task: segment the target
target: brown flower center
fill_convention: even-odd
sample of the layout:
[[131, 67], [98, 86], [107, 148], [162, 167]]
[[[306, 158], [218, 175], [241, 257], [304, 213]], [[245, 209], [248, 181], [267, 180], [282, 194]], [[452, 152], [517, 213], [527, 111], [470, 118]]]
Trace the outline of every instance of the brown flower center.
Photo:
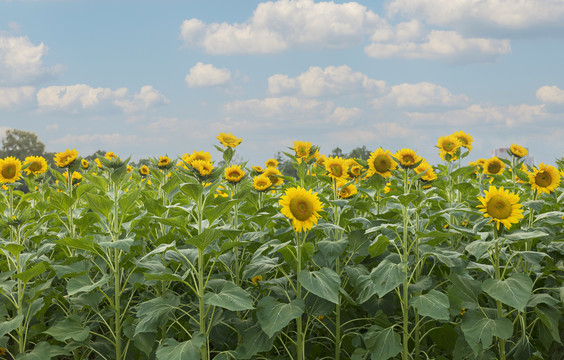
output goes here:
[[538, 173], [535, 177], [535, 183], [540, 187], [546, 188], [547, 187], [552, 183], [552, 178], [550, 174], [550, 173], [543, 171]]
[[331, 165], [330, 168], [331, 174], [336, 177], [341, 177], [343, 174], [343, 170], [341, 166], [337, 164], [333, 164], [335, 165]]
[[2, 174], [3, 178], [8, 179], [8, 180], [14, 178], [15, 176], [16, 171], [15, 170], [15, 165], [11, 164], [7, 164], [9, 165], [5, 165], [2, 169]]
[[510, 217], [512, 210], [512, 206], [508, 199], [500, 195], [495, 195], [488, 201], [487, 206], [487, 212], [492, 218], [497, 219], [506, 219]]
[[36, 172], [41, 170], [42, 166], [40, 162], [38, 161], [33, 161], [29, 167], [29, 170], [33, 172]]
[[500, 172], [501, 168], [501, 167], [500, 163], [496, 162], [490, 162], [492, 163], [488, 164], [488, 172], [492, 174], [497, 174]]
[[410, 155], [404, 155], [402, 159], [404, 161], [402, 161], [404, 165], [411, 165], [415, 163], [415, 159]]
[[313, 212], [313, 205], [309, 199], [305, 197], [301, 196], [297, 196], [290, 201], [289, 207], [292, 214], [296, 219], [300, 221], [304, 221], [308, 219], [312, 216]]
[[386, 155], [379, 155], [374, 159], [373, 164], [376, 171], [380, 173], [384, 173], [390, 170], [391, 164], [390, 158]]

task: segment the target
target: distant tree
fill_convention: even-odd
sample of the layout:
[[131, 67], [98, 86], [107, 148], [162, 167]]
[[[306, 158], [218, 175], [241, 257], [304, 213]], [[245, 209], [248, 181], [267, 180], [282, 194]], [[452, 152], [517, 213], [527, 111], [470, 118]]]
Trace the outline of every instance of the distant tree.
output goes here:
[[342, 150], [338, 147], [336, 147], [336, 148], [332, 150], [331, 157], [345, 157], [345, 155]]
[[297, 171], [292, 164], [292, 161], [288, 158], [282, 156], [284, 155], [280, 152], [279, 152], [275, 155], [275, 159], [279, 162], [278, 167], [278, 168], [282, 174], [282, 175], [297, 178]]
[[363, 147], [358, 147], [352, 150], [347, 156], [349, 158], [354, 158], [364, 160], [368, 160], [370, 156], [371, 152], [367, 149], [365, 145], [361, 146]]
[[0, 158], [4, 158], [12, 155], [22, 161], [29, 156], [44, 156], [45, 145], [40, 141], [35, 133], [17, 129], [8, 129], [2, 141], [2, 147], [0, 150]]
[[97, 151], [90, 155], [83, 157], [85, 159], [89, 162], [91, 162], [95, 160], [98, 156], [98, 155], [103, 157], [106, 153], [108, 151], [101, 150], [97, 150]]

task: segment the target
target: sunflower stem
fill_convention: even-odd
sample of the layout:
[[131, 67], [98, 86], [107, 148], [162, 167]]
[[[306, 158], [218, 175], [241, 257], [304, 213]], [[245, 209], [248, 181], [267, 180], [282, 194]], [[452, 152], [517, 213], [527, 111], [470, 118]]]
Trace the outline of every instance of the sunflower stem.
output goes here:
[[[301, 286], [299, 278], [302, 266], [301, 255], [301, 237], [300, 232], [295, 232], [297, 251], [297, 258], [296, 281], [296, 299], [302, 299], [301, 290]], [[302, 323], [302, 314], [296, 318], [297, 326], [297, 360], [304, 360], [304, 337]]]
[[[503, 226], [501, 230], [502, 231], [498, 231], [496, 225], [492, 224], [493, 228], [494, 240], [494, 263], [495, 279], [501, 282], [502, 278], [500, 267], [500, 257], [501, 247], [498, 240], [499, 232], [503, 231]], [[505, 340], [498, 337], [498, 343], [500, 360], [506, 360], [505, 349]], [[500, 300], [496, 300], [497, 313], [497, 317], [501, 319], [503, 317], [502, 304]]]

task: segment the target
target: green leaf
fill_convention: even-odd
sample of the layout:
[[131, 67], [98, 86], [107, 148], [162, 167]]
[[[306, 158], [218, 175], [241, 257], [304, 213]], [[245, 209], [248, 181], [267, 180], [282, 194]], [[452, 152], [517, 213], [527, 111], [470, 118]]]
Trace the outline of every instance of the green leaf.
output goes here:
[[541, 304], [534, 308], [536, 314], [540, 319], [543, 324], [548, 330], [553, 340], [561, 344], [562, 344], [559, 333], [559, 321], [561, 318], [560, 310], [555, 307], [543, 304]]
[[66, 214], [70, 208], [73, 204], [74, 203], [74, 199], [66, 194], [62, 192], [59, 192], [54, 189], [51, 189], [50, 194], [49, 202], [52, 206]]
[[380, 255], [384, 253], [390, 243], [389, 239], [385, 236], [381, 234], [376, 237], [375, 241], [373, 241], [369, 247], [369, 253], [371, 257], [375, 257]]
[[119, 239], [115, 241], [111, 241], [101, 242], [97, 244], [103, 248], [112, 248], [121, 250], [127, 253], [129, 252], [130, 248], [133, 244], [134, 243], [134, 239], [128, 238], [124, 239]]
[[27, 283], [33, 278], [41, 274], [47, 269], [45, 265], [45, 262], [41, 262], [36, 264], [30, 268], [21, 273], [14, 275], [14, 277], [21, 280], [25, 283]]
[[86, 340], [88, 338], [90, 329], [88, 326], [84, 327], [82, 325], [80, 316], [75, 315], [70, 315], [70, 316], [61, 321], [59, 321], [52, 326], [47, 330], [43, 332], [52, 336], [56, 340], [61, 341], [65, 341], [69, 339], [81, 342]]
[[301, 284], [305, 289], [314, 294], [335, 304], [339, 305], [339, 292], [341, 281], [337, 273], [328, 268], [324, 267], [319, 271], [315, 271], [311, 272], [306, 270], [301, 271], [298, 278]]
[[110, 212], [114, 204], [112, 200], [105, 196], [89, 193], [86, 196], [88, 203], [89, 208], [99, 213], [108, 218]]
[[70, 279], [67, 285], [67, 292], [70, 296], [82, 292], [89, 292], [105, 284], [109, 280], [110, 276], [109, 274], [105, 274], [100, 280], [94, 283], [92, 281], [88, 275], [83, 275]]
[[91, 236], [83, 237], [74, 239], [66, 238], [54, 240], [54, 242], [60, 245], [67, 246], [77, 249], [84, 250], [96, 253], [99, 249], [99, 246], [96, 244]]
[[239, 311], [253, 309], [253, 302], [250, 294], [232, 282], [220, 279], [213, 280], [209, 280], [207, 288], [212, 288], [213, 292], [204, 294], [204, 303], [208, 305], [216, 306], [233, 311]]
[[269, 351], [272, 347], [273, 341], [261, 328], [259, 324], [257, 324], [245, 330], [242, 334], [242, 341], [237, 347], [234, 354], [237, 359], [245, 360], [250, 359], [255, 355], [260, 352], [264, 352]]
[[137, 189], [137, 190], [125, 193], [119, 200], [119, 207], [122, 214], [126, 214], [136, 203], [142, 190], [143, 189]]
[[519, 273], [517, 273], [504, 280], [489, 279], [485, 280], [482, 286], [483, 290], [489, 295], [505, 304], [513, 307], [522, 312], [523, 312], [531, 295], [533, 287], [533, 283], [529, 276]]
[[370, 275], [374, 283], [375, 290], [379, 297], [382, 297], [403, 283], [405, 279], [404, 268], [404, 264], [397, 264], [392, 262], [385, 258], [375, 269], [373, 269]]
[[212, 242], [218, 238], [219, 234], [219, 230], [207, 228], [200, 234], [187, 239], [185, 242], [188, 245], [194, 246], [200, 250], [205, 250]]
[[420, 315], [429, 317], [438, 320], [449, 320], [449, 309], [450, 303], [448, 298], [446, 294], [439, 292], [435, 290], [430, 290], [427, 294], [416, 296], [411, 299], [411, 303], [418, 311]]
[[541, 237], [548, 235], [548, 234], [542, 231], [538, 230], [528, 231], [520, 230], [516, 230], [509, 234], [504, 235], [504, 236], [507, 240], [516, 241], [529, 239]]
[[393, 327], [389, 327], [380, 331], [368, 331], [364, 336], [364, 340], [371, 356], [370, 360], [386, 360], [395, 356], [401, 352], [403, 348], [401, 344], [400, 335], [393, 330]]
[[199, 332], [195, 332], [190, 340], [179, 343], [175, 339], [167, 338], [158, 346], [156, 353], [156, 360], [200, 360], [201, 356], [200, 349], [204, 343], [205, 337]]
[[188, 196], [197, 203], [204, 189], [202, 185], [198, 183], [184, 183], [180, 185], [180, 190], [185, 194]]
[[294, 319], [303, 314], [305, 307], [303, 300], [299, 299], [292, 300], [290, 303], [281, 303], [269, 296], [266, 296], [259, 301], [257, 305], [256, 315], [263, 331], [270, 337], [290, 323]]
[[330, 240], [326, 239], [318, 242], [318, 247], [321, 253], [332, 260], [342, 255], [345, 251], [348, 245], [348, 241], [346, 239], [342, 239], [335, 241]]
[[253, 258], [250, 264], [246, 265], [243, 273], [243, 277], [248, 279], [253, 277], [259, 275], [265, 274], [276, 268], [280, 265], [279, 260], [275, 258], [272, 258], [260, 255]]
[[16, 329], [21, 325], [24, 318], [24, 314], [20, 314], [8, 321], [2, 321], [0, 324], [0, 338], [7, 334]]
[[25, 246], [21, 245], [20, 244], [11, 242], [12, 243], [4, 243], [0, 245], [0, 248], [4, 250], [6, 250], [15, 256], [16, 256], [26, 249]]
[[477, 312], [468, 312], [463, 318], [461, 328], [468, 343], [472, 346], [474, 346], [481, 342], [483, 349], [487, 349], [491, 344], [494, 336], [507, 340], [513, 333], [513, 323], [507, 318], [490, 319], [482, 316], [482, 314], [476, 311]]
[[141, 303], [136, 307], [137, 311], [136, 315], [140, 320], [135, 329], [135, 335], [146, 332], [157, 332], [159, 327], [166, 324], [168, 320], [169, 313], [179, 306], [180, 302], [180, 298], [176, 296], [167, 296], [166, 298], [158, 297]]
[[37, 344], [32, 351], [28, 353], [18, 354], [15, 359], [16, 360], [51, 360], [51, 345], [44, 341]]

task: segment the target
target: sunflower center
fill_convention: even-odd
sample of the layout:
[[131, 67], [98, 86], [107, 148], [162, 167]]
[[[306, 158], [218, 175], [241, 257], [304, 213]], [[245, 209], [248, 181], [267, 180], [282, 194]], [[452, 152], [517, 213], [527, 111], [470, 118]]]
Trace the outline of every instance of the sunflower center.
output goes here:
[[15, 166], [11, 164], [8, 164], [2, 168], [2, 174], [3, 178], [8, 179], [12, 179], [15, 175]]
[[356, 166], [351, 169], [351, 174], [352, 174], [356, 177], [360, 176], [361, 172], [361, 168], [357, 166]]
[[40, 162], [32, 162], [30, 166], [29, 165], [29, 170], [33, 172], [35, 172], [40, 171], [42, 167]]
[[298, 156], [302, 157], [306, 156], [307, 152], [307, 148], [305, 147], [299, 147], [298, 150]]
[[229, 178], [233, 178], [237, 179], [239, 176], [239, 172], [235, 171], [233, 171], [229, 173], [228, 176]]
[[292, 214], [297, 220], [301, 221], [305, 221], [311, 217], [313, 213], [313, 204], [308, 198], [301, 196], [297, 196], [290, 201], [289, 207]]
[[403, 163], [406, 164], [413, 164], [415, 162], [413, 157], [410, 155], [404, 155], [403, 158]]
[[504, 197], [500, 195], [495, 195], [487, 202], [487, 212], [492, 218], [499, 219], [506, 219], [510, 217], [512, 211], [512, 207], [510, 201]]
[[493, 162], [488, 165], [488, 172], [492, 174], [496, 174], [501, 170], [501, 166], [500, 164], [496, 162]]
[[552, 182], [552, 178], [550, 174], [546, 172], [539, 172], [535, 177], [535, 184], [541, 187], [548, 187]]
[[333, 176], [337, 177], [341, 177], [343, 174], [342, 167], [336, 164], [331, 166], [330, 165], [330, 169]]
[[449, 141], [445, 141], [443, 144], [443, 149], [448, 152], [452, 151], [454, 148], [454, 143]]
[[377, 172], [382, 173], [388, 172], [391, 166], [391, 162], [388, 156], [384, 155], [380, 155], [375, 158], [375, 159], [373, 163], [374, 167], [375, 168]]
[[458, 138], [458, 139], [463, 145], [467, 145], [468, 143], [465, 138]]

